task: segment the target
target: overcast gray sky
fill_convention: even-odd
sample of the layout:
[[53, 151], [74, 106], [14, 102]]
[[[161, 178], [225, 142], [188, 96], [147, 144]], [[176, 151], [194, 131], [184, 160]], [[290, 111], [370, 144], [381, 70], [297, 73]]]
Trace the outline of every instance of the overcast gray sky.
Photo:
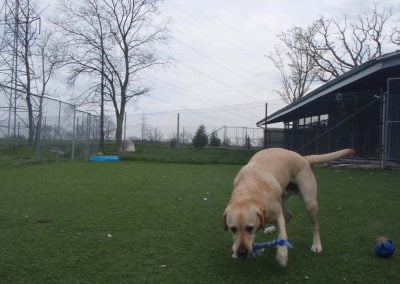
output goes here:
[[[279, 79], [277, 71], [265, 56], [277, 43], [276, 34], [295, 25], [307, 25], [319, 16], [335, 17], [347, 13], [356, 15], [374, 4], [374, 1], [356, 0], [329, 1], [325, 0], [300, 0], [296, 1], [268, 0], [224, 0], [166, 0], [161, 7], [163, 17], [172, 19], [170, 44], [165, 52], [175, 58], [175, 63], [162, 71], [150, 77], [162, 83], [168, 82], [179, 88], [186, 93], [186, 97], [174, 94], [171, 90], [155, 84], [153, 88], [153, 96], [177, 105], [192, 108], [260, 101], [267, 101], [278, 107], [282, 106], [282, 102], [272, 89], [279, 87]], [[161, 110], [172, 107], [150, 99], [143, 99], [138, 108], [146, 111]], [[201, 98], [204, 102], [193, 99]], [[391, 1], [385, 1], [386, 6]]]
[[[253, 108], [247, 109], [248, 116], [235, 117], [230, 113], [226, 117], [221, 113], [213, 112], [215, 127], [222, 125], [222, 121], [231, 124], [254, 126], [255, 121], [261, 119], [264, 111], [261, 102], [269, 102], [271, 112], [285, 105], [272, 90], [279, 87], [279, 78], [278, 73], [266, 56], [278, 42], [276, 36], [280, 32], [290, 28], [295, 25], [307, 25], [320, 16], [335, 17], [342, 16], [346, 13], [355, 16], [373, 5], [377, 1], [361, 0], [205, 0], [165, 0], [160, 8], [163, 19], [171, 19], [170, 31], [171, 35], [168, 46], [160, 49], [163, 54], [174, 58], [172, 64], [158, 69], [148, 70], [142, 77], [152, 90], [150, 96], [141, 98], [136, 105], [128, 108], [129, 115], [181, 109], [192, 109], [216, 107], [227, 105], [252, 103]], [[398, 1], [386, 0], [380, 6], [398, 5]], [[49, 1], [50, 5], [54, 5], [55, 1]]]

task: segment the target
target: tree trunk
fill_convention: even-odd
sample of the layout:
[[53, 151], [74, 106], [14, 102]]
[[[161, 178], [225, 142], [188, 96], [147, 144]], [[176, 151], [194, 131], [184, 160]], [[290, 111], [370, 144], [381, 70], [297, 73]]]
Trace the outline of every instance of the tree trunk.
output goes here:
[[119, 114], [118, 112], [116, 116], [117, 120], [117, 128], [116, 133], [117, 147], [119, 152], [123, 152], [124, 150], [124, 142], [122, 137], [123, 133], [123, 127], [125, 112], [126, 102], [127, 102], [126, 98], [126, 94], [127, 82], [125, 85], [121, 87], [121, 98], [120, 109]]
[[37, 124], [36, 136], [35, 143], [35, 159], [36, 161], [40, 161], [40, 155], [41, 131], [42, 124], [43, 108], [43, 92], [40, 98], [39, 109], [39, 116]]
[[105, 72], [104, 68], [105, 64], [104, 55], [104, 48], [103, 39], [101, 36], [101, 99], [100, 106], [101, 110], [100, 111], [100, 148], [103, 152], [104, 148], [104, 135], [105, 137], [104, 128], [104, 72]]
[[31, 24], [29, 20], [31, 19], [30, 14], [31, 8], [29, 0], [27, 3], [28, 7], [26, 18], [26, 22], [24, 23], [25, 27], [25, 31], [23, 40], [24, 56], [24, 62], [26, 74], [26, 97], [28, 112], [28, 143], [31, 147], [33, 145], [34, 135], [35, 135], [34, 124], [33, 112], [31, 98], [31, 81], [32, 81], [31, 77], [30, 60], [29, 62], [30, 56], [30, 52], [29, 28]]
[[123, 131], [124, 113], [124, 112], [121, 111], [120, 113], [116, 115], [117, 122], [116, 137], [117, 146], [118, 152], [123, 152], [123, 141], [122, 137]]
[[28, 142], [29, 146], [32, 146], [35, 132], [34, 129], [34, 123], [32, 106], [31, 97], [30, 93], [27, 90], [26, 103], [27, 101], [28, 115]]
[[26, 99], [28, 111], [28, 142], [29, 146], [33, 146], [34, 134], [35, 134], [34, 127], [33, 111], [31, 99], [31, 81], [30, 66], [28, 56], [28, 49], [26, 45], [25, 47], [25, 60], [26, 80]]
[[101, 96], [100, 115], [100, 148], [102, 152], [104, 149], [105, 132], [104, 129], [104, 96], [103, 83], [102, 86]]

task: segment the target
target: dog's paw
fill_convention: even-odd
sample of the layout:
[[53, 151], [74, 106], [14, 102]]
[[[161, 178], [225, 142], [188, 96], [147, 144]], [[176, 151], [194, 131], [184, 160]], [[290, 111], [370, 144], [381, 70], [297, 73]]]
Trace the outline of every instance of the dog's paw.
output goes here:
[[265, 234], [272, 234], [276, 231], [276, 227], [274, 226], [270, 226], [266, 228], [265, 228], [263, 232]]
[[288, 251], [287, 247], [278, 247], [277, 252], [276, 259], [280, 266], [285, 267], [287, 266], [288, 258]]
[[277, 254], [276, 259], [280, 266], [285, 267], [287, 266], [288, 259], [287, 255], [286, 257], [284, 256], [278, 255]]
[[319, 253], [322, 252], [322, 248], [321, 244], [313, 244], [311, 248], [311, 251], [315, 253]]

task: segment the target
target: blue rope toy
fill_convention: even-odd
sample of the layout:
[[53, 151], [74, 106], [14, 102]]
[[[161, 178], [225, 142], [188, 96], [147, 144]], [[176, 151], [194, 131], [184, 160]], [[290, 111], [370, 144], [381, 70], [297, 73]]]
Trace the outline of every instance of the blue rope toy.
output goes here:
[[287, 247], [292, 249], [293, 247], [289, 242], [289, 241], [281, 239], [276, 239], [278, 240], [273, 240], [269, 242], [261, 242], [255, 243], [253, 244], [252, 253], [252, 257], [254, 257], [258, 256], [262, 254], [265, 248], [268, 248], [274, 246], [287, 246]]

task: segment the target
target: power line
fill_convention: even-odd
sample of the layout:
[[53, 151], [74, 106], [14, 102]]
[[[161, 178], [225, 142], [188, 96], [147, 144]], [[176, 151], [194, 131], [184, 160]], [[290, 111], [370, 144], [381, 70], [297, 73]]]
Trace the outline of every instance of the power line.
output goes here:
[[196, 114], [203, 113], [222, 112], [226, 112], [228, 110], [219, 108], [236, 108], [234, 109], [230, 109], [230, 111], [241, 110], [251, 108], [251, 109], [258, 108], [262, 108], [266, 107], [264, 105], [254, 106], [250, 106], [251, 104], [255, 104], [256, 102], [252, 103], [246, 104], [226, 105], [217, 107], [206, 108], [188, 109], [189, 108], [183, 109], [179, 109], [166, 111], [152, 112], [144, 113], [148, 115], [157, 114], [174, 114], [178, 112], [184, 113], [187, 112], [188, 114], [192, 113]]
[[[160, 101], [167, 104], [174, 106], [174, 105], [163, 100], [154, 98], [155, 97], [147, 97], [149, 98]], [[218, 120], [223, 123], [224, 123], [226, 122], [220, 119], [215, 117], [211, 117], [212, 118]], [[201, 115], [196, 113], [195, 113], [191, 113], [195, 115]], [[209, 114], [203, 114], [205, 115], [210, 117], [210, 116]], [[183, 111], [184, 111], [184, 109], [180, 110]]]
[[150, 77], [151, 80], [145, 79], [146, 80], [153, 83], [158, 84], [163, 87], [165, 87], [172, 90], [173, 89], [182, 95], [190, 97], [197, 101], [198, 101], [205, 104], [210, 105], [210, 101], [216, 104], [218, 104], [218, 103], [212, 100], [207, 101], [203, 100], [200, 99], [194, 96], [190, 96], [191, 92], [189, 92], [178, 86], [172, 83], [163, 81], [159, 79], [153, 78], [155, 77]]
[[243, 96], [258, 100], [260, 98], [257, 98], [249, 94], [243, 92], [228, 84], [217, 79], [212, 76], [197, 69], [179, 60], [176, 60], [176, 61], [190, 69], [195, 72], [223, 86], [230, 89]]
[[[175, 85], [175, 89], [177, 89], [173, 91], [179, 93], [182, 95], [186, 97], [188, 96], [188, 92], [184, 91], [186, 90], [180, 91], [180, 89], [183, 90]], [[145, 79], [145, 80], [158, 84], [162, 86], [163, 83], [159, 81], [157, 83], [157, 81], [155, 82], [151, 80]], [[234, 113], [236, 114], [230, 113], [236, 117], [239, 115], [236, 113]], [[203, 101], [197, 98], [193, 98], [198, 101]], [[162, 101], [167, 103], [173, 105], [165, 101]], [[225, 111], [229, 113], [229, 110], [227, 110]], [[250, 115], [252, 114], [247, 112], [245, 113], [248, 113]], [[166, 87], [171, 89], [171, 87], [167, 87], [169, 86]], [[243, 117], [247, 118], [248, 117], [242, 116]], [[168, 84], [166, 83], [164, 82], [164, 84]], [[208, 102], [205, 104], [209, 104]], [[172, 83], [171, 85], [173, 85]], [[179, 105], [178, 107], [180, 107]]]
[[[209, 99], [208, 101], [207, 101], [200, 99], [194, 95], [195, 96], [190, 96], [191, 92], [189, 92], [172, 83], [163, 81], [158, 79], [152, 78], [151, 79], [153, 80], [144, 79], [150, 82], [154, 83], [172, 90], [177, 93], [181, 95], [186, 97], [190, 97], [197, 101], [204, 103], [211, 106], [210, 101], [217, 105], [218, 106], [220, 106], [221, 105], [217, 102]], [[257, 101], [253, 103], [265, 103], [262, 101]]]
[[191, 46], [175, 36], [171, 35], [174, 39], [183, 45], [194, 51], [215, 64], [221, 67], [227, 71], [237, 76], [250, 83], [258, 88], [262, 90], [266, 91], [268, 91], [261, 86], [237, 72], [232, 70], [232, 69], [221, 63], [217, 61], [211, 57], [207, 55], [195, 48]]

